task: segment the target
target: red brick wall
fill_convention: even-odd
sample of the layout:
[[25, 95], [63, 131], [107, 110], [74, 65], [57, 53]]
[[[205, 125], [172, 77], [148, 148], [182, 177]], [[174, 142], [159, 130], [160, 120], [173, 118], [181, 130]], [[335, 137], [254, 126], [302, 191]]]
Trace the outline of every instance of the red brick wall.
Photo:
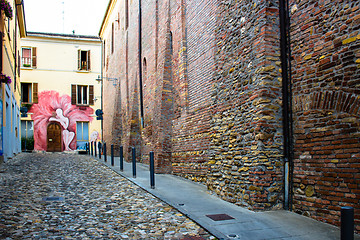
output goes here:
[[307, 2], [291, 1], [290, 8], [292, 12], [291, 17], [291, 28], [293, 81], [294, 129], [295, 134], [294, 185], [294, 211], [328, 223], [340, 225], [340, 210], [342, 206], [353, 206], [355, 210], [355, 218], [356, 230], [360, 232], [360, 210], [359, 206], [360, 196], [360, 110], [360, 11], [360, 3], [356, 1], [323, 1]]
[[[107, 75], [118, 75], [121, 80], [117, 95], [110, 85], [105, 85], [106, 92], [110, 94], [104, 98], [105, 112], [109, 112], [108, 117], [116, 120], [104, 121], [105, 135], [105, 140], [121, 142], [125, 150], [135, 145], [142, 146], [138, 149], [142, 156], [141, 161], [148, 162], [148, 151], [155, 151], [156, 168], [158, 172], [172, 172], [191, 179], [205, 182], [208, 154], [210, 141], [208, 135], [210, 124], [211, 83], [213, 74], [214, 63], [215, 29], [215, 0], [209, 1], [149, 1], [142, 1], [142, 60], [146, 62], [146, 67], [143, 62], [144, 128], [140, 130], [139, 98], [137, 98], [139, 90], [137, 48], [138, 27], [137, 22], [137, 2], [129, 0], [129, 10], [130, 14], [129, 27], [127, 31], [123, 27], [124, 21], [120, 23], [120, 28], [116, 30], [115, 40], [123, 44], [116, 44], [115, 51], [108, 59], [105, 71]], [[118, 106], [110, 104], [115, 98]], [[117, 115], [112, 111], [121, 108]], [[126, 34], [129, 38], [126, 44]], [[106, 41], [110, 44], [108, 35]]]
[[210, 145], [210, 140], [209, 135], [211, 115], [211, 94], [214, 69], [215, 28], [216, 26], [215, 15], [217, 8], [217, 1], [213, 0], [203, 0], [199, 1], [183, 1], [177, 17], [171, 27], [182, 27], [182, 37], [178, 41], [175, 55], [176, 57], [174, 76], [175, 102], [175, 117], [173, 121], [172, 157], [173, 173], [196, 181], [205, 182], [208, 168], [208, 160]]

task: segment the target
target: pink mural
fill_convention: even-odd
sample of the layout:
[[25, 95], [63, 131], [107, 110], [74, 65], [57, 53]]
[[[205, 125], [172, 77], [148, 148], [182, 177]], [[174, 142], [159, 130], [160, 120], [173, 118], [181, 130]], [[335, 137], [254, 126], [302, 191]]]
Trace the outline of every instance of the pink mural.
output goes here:
[[90, 115], [94, 112], [92, 108], [88, 107], [81, 109], [75, 105], [71, 105], [71, 97], [67, 95], [60, 96], [58, 92], [54, 91], [43, 91], [38, 94], [38, 104], [34, 104], [28, 113], [34, 113], [30, 116], [34, 122], [34, 150], [47, 151], [47, 127], [50, 122], [57, 122], [61, 125], [62, 131], [62, 138], [63, 150], [67, 151], [76, 149], [76, 139], [75, 135], [76, 131], [76, 121], [92, 121], [93, 119]]

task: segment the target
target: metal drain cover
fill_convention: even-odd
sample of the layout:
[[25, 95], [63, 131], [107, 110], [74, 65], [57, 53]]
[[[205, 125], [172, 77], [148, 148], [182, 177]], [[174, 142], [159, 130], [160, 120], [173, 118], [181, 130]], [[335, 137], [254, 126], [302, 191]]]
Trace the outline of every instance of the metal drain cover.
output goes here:
[[221, 221], [234, 219], [234, 218], [226, 214], [216, 214], [212, 215], [206, 215], [206, 216], [215, 221]]
[[45, 201], [64, 201], [64, 198], [62, 197], [46, 197], [41, 200]]

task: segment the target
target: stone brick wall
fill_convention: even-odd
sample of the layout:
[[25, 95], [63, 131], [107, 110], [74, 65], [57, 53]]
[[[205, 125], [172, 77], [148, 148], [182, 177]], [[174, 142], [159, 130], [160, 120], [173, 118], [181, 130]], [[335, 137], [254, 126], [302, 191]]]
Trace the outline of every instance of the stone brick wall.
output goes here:
[[[107, 34], [104, 39], [107, 53], [104, 72], [107, 77], [119, 77], [121, 83], [115, 88], [108, 82], [104, 82], [105, 96], [104, 139], [113, 143], [124, 146], [126, 159], [130, 158], [130, 147], [137, 146], [138, 160], [147, 163], [149, 150], [155, 152], [156, 169], [158, 173], [171, 173], [206, 184], [208, 188], [227, 201], [256, 210], [278, 209], [282, 207], [284, 191], [282, 109], [278, 0], [239, 1], [217, 0], [178, 1], [152, 0], [142, 0], [142, 65], [143, 87], [139, 83], [138, 48], [138, 1], [127, 0], [129, 4], [129, 27], [125, 27], [125, 3], [121, 0], [113, 14], [120, 17], [119, 24], [115, 19], [115, 53], [109, 53], [111, 35]], [[358, 1], [308, 1], [290, 0], [294, 128], [294, 190], [293, 207], [296, 212], [333, 224], [339, 224], [340, 206], [351, 205], [356, 208], [356, 228], [359, 232], [359, 203], [360, 95], [360, 47], [360, 13]], [[144, 128], [140, 121], [140, 87], [144, 90]]]
[[291, 17], [291, 28], [293, 83], [294, 127], [295, 138], [294, 181], [294, 211], [328, 223], [340, 225], [340, 210], [342, 206], [353, 206], [355, 210], [355, 220], [356, 230], [360, 232], [360, 210], [359, 206], [360, 196], [360, 175], [359, 171], [360, 163], [359, 151], [360, 147], [360, 18], [360, 1], [290, 1]]
[[274, 1], [244, 1], [238, 2], [220, 1], [219, 12], [219, 21], [216, 33], [217, 49], [215, 57], [216, 64], [215, 77], [215, 88], [212, 94], [214, 103], [213, 114], [211, 125], [212, 152], [209, 163], [210, 167], [210, 172], [207, 182], [209, 188], [228, 201], [257, 210], [280, 208], [282, 204], [283, 178], [282, 147], [281, 99], [281, 87], [279, 53], [279, 34], [278, 9]]

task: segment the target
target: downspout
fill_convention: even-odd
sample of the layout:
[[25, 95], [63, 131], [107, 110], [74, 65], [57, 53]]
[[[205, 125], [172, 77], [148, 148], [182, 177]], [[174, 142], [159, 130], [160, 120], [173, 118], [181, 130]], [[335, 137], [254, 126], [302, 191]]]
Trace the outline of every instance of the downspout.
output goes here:
[[[103, 82], [104, 80], [103, 75], [104, 59], [104, 42], [100, 37], [101, 43], [101, 66], [100, 70], [101, 78], [100, 77], [101, 81], [101, 110], [103, 113]], [[103, 119], [101, 119], [101, 139], [102, 143], [104, 142], [103, 125]]]
[[142, 19], [141, 4], [141, 0], [139, 0], [139, 20], [138, 25], [139, 23], [138, 30], [138, 46], [139, 74], [139, 81], [140, 107], [141, 124], [141, 128], [145, 127], [144, 126], [144, 119], [143, 100], [143, 90], [142, 71]]
[[292, 126], [293, 122], [292, 115], [292, 95], [291, 72], [291, 65], [290, 42], [290, 26], [289, 9], [288, 0], [279, 0], [280, 33], [281, 71], [282, 69], [282, 85], [283, 113], [282, 111], [283, 119], [283, 126], [284, 148], [284, 207], [287, 211], [292, 209], [292, 198], [293, 194], [292, 190], [293, 182], [292, 180], [293, 176], [293, 137]]

